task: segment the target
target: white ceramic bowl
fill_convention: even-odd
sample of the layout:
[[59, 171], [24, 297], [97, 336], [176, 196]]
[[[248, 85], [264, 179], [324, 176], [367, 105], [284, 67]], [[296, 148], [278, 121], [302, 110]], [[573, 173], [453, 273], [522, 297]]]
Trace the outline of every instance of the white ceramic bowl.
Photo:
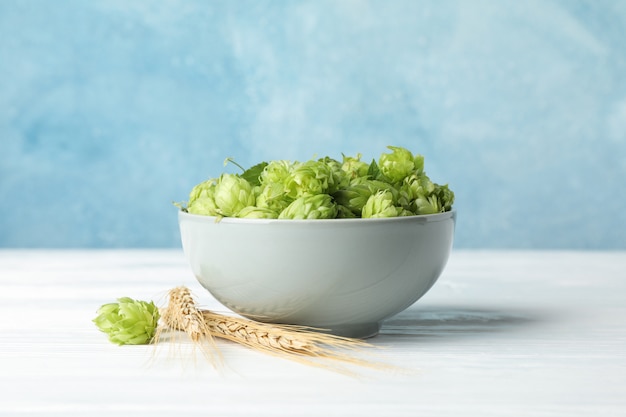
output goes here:
[[260, 321], [310, 326], [343, 336], [364, 338], [377, 335], [382, 321], [406, 309], [429, 290], [443, 271], [452, 247], [456, 216], [455, 210], [440, 214], [378, 219], [284, 220], [224, 218], [216, 223], [216, 218], [179, 212], [179, 222], [184, 253], [198, 281], [221, 303], [240, 315]]

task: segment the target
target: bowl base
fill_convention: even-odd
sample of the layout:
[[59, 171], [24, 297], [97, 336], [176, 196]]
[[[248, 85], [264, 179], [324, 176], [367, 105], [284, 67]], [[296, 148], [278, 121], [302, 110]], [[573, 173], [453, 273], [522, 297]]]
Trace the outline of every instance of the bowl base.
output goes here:
[[322, 332], [327, 333], [334, 335], [343, 337], [363, 339], [374, 337], [378, 334], [381, 326], [381, 324], [377, 322], [369, 323], [350, 325], [341, 326], [333, 327]]

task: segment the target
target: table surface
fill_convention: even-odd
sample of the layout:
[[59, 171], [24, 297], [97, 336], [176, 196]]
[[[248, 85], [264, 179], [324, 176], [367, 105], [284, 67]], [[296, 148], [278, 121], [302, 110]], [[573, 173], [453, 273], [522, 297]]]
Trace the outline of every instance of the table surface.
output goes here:
[[189, 286], [203, 307], [225, 311], [195, 280], [180, 250], [0, 250], [0, 415], [39, 416], [43, 415], [82, 416], [120, 415], [181, 416], [351, 416], [626, 416], [626, 252], [546, 251], [453, 251], [446, 269], [430, 292], [408, 309], [385, 322], [380, 335], [368, 341], [382, 349], [367, 349], [354, 354], [395, 366], [389, 370], [352, 367], [357, 375], [348, 375], [260, 353], [233, 343], [217, 341], [224, 365], [216, 369], [186, 340], [147, 346], [118, 346], [110, 343], [91, 321], [100, 305], [124, 296], [164, 303], [167, 290], [179, 285]]

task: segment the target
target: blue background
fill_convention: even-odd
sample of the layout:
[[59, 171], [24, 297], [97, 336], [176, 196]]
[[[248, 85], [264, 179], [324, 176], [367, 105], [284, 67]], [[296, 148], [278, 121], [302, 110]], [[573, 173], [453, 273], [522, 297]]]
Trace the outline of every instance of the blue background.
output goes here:
[[243, 166], [270, 159], [307, 159], [318, 156], [362, 153], [366, 161], [377, 157], [392, 143], [425, 155], [427, 173], [437, 182], [448, 183], [457, 195], [458, 221], [455, 248], [624, 249], [626, 153], [626, 1], [317, 1], [44, 1], [1, 0], [0, 11], [0, 247], [179, 247], [175, 202], [185, 200], [192, 185], [222, 172], [225, 157], [233, 157]]

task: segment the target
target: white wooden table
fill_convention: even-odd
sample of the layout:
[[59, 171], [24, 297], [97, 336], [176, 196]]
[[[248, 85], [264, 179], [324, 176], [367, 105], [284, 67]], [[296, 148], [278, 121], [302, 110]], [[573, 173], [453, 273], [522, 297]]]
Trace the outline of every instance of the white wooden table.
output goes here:
[[190, 416], [484, 416], [626, 416], [626, 252], [543, 252], [453, 251], [447, 267], [435, 287], [412, 307], [385, 323], [381, 334], [369, 342], [385, 347], [378, 354], [381, 361], [401, 367], [405, 371], [358, 370], [360, 377], [353, 377], [258, 353], [232, 343], [218, 342], [226, 365], [217, 371], [185, 341], [178, 345], [120, 347], [110, 343], [91, 321], [100, 305], [124, 296], [164, 303], [167, 290], [178, 285], [190, 286], [204, 307], [225, 310], [195, 281], [180, 250], [58, 251], [0, 250], [0, 416], [107, 416], [111, 415]]

